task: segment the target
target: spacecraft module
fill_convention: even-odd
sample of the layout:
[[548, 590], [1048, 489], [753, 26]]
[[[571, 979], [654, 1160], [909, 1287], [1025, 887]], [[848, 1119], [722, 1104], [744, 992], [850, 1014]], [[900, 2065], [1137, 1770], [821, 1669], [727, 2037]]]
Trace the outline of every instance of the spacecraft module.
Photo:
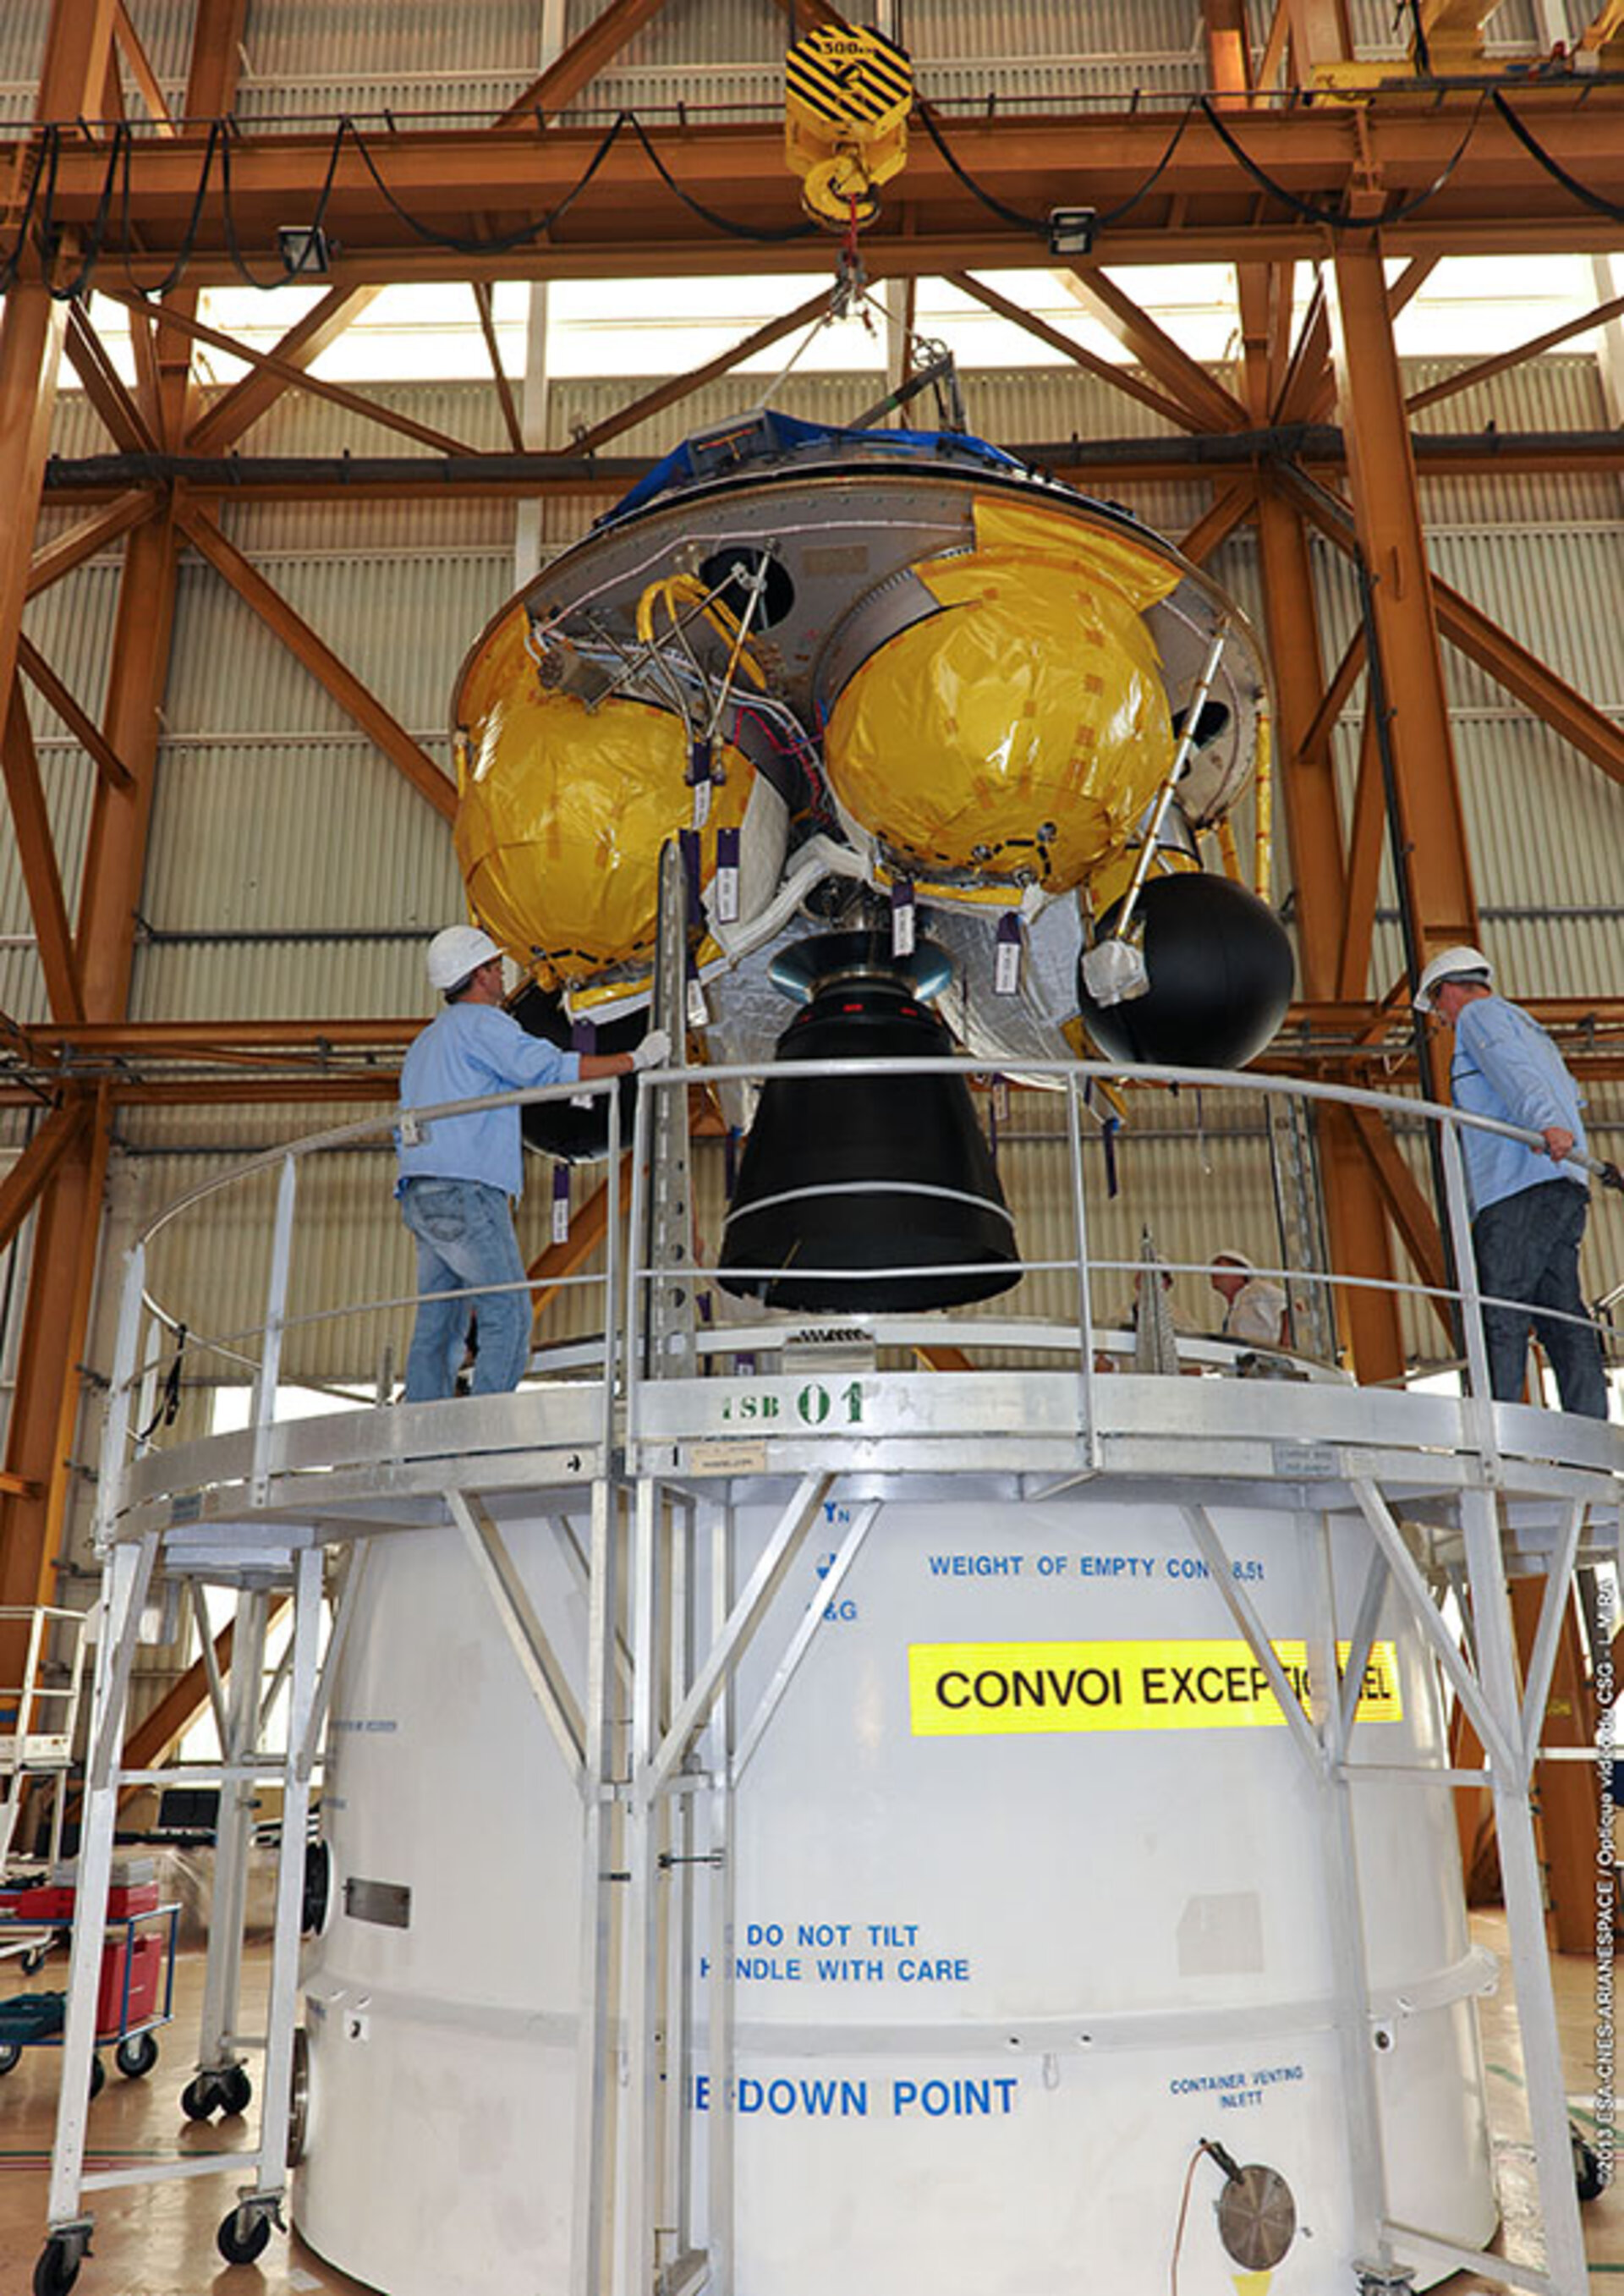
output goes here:
[[[816, 1006], [819, 981], [795, 949], [819, 939], [861, 948], [865, 984], [846, 1011], [820, 1007], [820, 1056], [878, 1054], [872, 999], [912, 987], [906, 963], [928, 938], [932, 1025], [988, 1068], [1088, 1055], [1231, 1069], [1256, 1056], [1284, 1018], [1293, 982], [1290, 941], [1267, 903], [1267, 801], [1259, 802], [1253, 886], [1243, 882], [1228, 816], [1267, 768], [1270, 712], [1261, 649], [1233, 600], [1152, 529], [964, 433], [833, 429], [762, 410], [688, 439], [499, 611], [463, 663], [454, 701], [459, 800], [454, 833], [472, 913], [528, 976], [516, 1016], [558, 1042], [611, 1051], [642, 1035], [652, 990], [660, 851], [677, 838], [687, 863], [694, 1056], [719, 1066], [793, 1058], [781, 992]], [[824, 1267], [877, 1267], [898, 1208], [845, 1187], [849, 1216], [832, 1224], [816, 1172], [750, 1171], [763, 1152], [747, 1142], [742, 1191], [783, 1215], [724, 1243], [725, 1282], [780, 1305], [898, 1307], [918, 1292], [876, 1279], [814, 1298]], [[964, 1208], [935, 1241], [978, 1275], [958, 1298], [986, 1297], [997, 1185], [948, 1150], [940, 1167], [904, 1185]], [[608, 1119], [602, 1110], [527, 1112], [530, 1144], [570, 1159], [604, 1152]], [[744, 1130], [757, 1115], [752, 1097], [734, 1095], [726, 1113]], [[897, 1127], [870, 1107], [858, 1127], [880, 1141]], [[882, 1152], [858, 1178], [893, 1182]]]

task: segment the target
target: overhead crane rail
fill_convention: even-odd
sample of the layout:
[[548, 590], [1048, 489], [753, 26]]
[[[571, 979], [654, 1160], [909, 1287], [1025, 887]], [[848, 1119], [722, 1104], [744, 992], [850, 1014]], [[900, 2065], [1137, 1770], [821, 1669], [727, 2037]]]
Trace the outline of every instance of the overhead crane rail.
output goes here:
[[[356, 115], [318, 123], [213, 119], [150, 135], [128, 122], [49, 122], [0, 135], [0, 184], [10, 159], [0, 277], [44, 278], [64, 294], [91, 286], [101, 266], [146, 293], [178, 283], [282, 283], [278, 234], [292, 213], [335, 243], [334, 281], [439, 276], [600, 276], [635, 258], [641, 273], [760, 268], [822, 269], [827, 243], [784, 171], [782, 126], [756, 117], [698, 120], [684, 108], [673, 126], [633, 113], [527, 133]], [[1420, 79], [1383, 86], [1356, 106], [1290, 92], [1182, 95], [1163, 110], [1146, 90], [1131, 111], [1046, 107], [1015, 119], [931, 102], [905, 180], [864, 242], [874, 275], [929, 274], [1049, 254], [1049, 215], [1058, 202], [1093, 206], [1108, 260], [1169, 260], [1208, 244], [1267, 258], [1324, 253], [1324, 234], [1383, 233], [1389, 247], [1439, 251], [1605, 244], [1624, 208], [1624, 73], [1607, 71], [1453, 88]], [[492, 234], [491, 210], [526, 213], [526, 222]]]

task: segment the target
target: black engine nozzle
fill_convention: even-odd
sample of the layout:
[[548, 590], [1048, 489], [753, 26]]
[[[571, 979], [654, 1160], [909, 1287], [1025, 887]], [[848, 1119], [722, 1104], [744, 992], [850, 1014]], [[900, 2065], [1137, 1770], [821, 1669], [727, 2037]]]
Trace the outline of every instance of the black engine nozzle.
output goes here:
[[[777, 1307], [815, 1312], [904, 1312], [958, 1305], [999, 1294], [1021, 1275], [1014, 1229], [963, 1075], [768, 1078], [743, 1152], [718, 1264], [722, 1289]], [[925, 942], [906, 960], [893, 959], [886, 934], [864, 931], [816, 935], [783, 952], [772, 969], [778, 986], [807, 1001], [776, 1046], [776, 1059], [885, 1061], [952, 1054], [955, 1045], [945, 1025], [919, 1000], [943, 988], [952, 975], [945, 953]]]

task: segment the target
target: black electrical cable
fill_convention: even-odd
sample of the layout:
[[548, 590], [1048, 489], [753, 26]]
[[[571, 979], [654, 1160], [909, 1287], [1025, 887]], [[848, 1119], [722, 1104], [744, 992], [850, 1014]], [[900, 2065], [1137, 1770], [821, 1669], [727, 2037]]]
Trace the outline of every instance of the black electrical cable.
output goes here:
[[747, 226], [722, 216], [690, 194], [670, 173], [636, 113], [624, 113], [620, 119], [629, 124], [660, 177], [685, 206], [706, 223], [734, 236], [762, 243], [783, 243], [817, 234], [821, 226], [810, 221], [780, 229]]
[[1267, 173], [1243, 149], [1208, 96], [1200, 98], [1202, 111], [1232, 156], [1261, 188], [1304, 219], [1336, 231], [1378, 230], [1408, 218], [1434, 198], [1449, 181], [1472, 141], [1480, 119], [1486, 95], [1480, 94], [1478, 104], [1457, 147], [1432, 183], [1407, 201], [1370, 217], [1351, 217], [1342, 211], [1302, 200]]
[[1432, 68], [1430, 48], [1420, 0], [1407, 0], [1414, 32], [1414, 56], [1417, 76], [1431, 77]]
[[[29, 186], [27, 199], [11, 253], [0, 266], [0, 295], [9, 291], [18, 277], [23, 251], [27, 243], [44, 171], [43, 156], [40, 163], [29, 171]], [[47, 135], [55, 133], [48, 128]]]
[[[291, 283], [300, 276], [299, 267], [284, 266], [271, 279], [257, 277], [242, 256], [238, 242], [231, 198], [231, 136], [228, 122], [216, 122], [223, 131], [219, 138], [222, 217], [228, 249], [234, 267], [247, 284], [267, 292]], [[346, 135], [354, 133], [358, 146], [361, 141], [349, 115], [340, 115], [333, 137], [326, 171], [308, 229], [312, 245], [321, 231], [332, 194]]]
[[134, 138], [125, 144], [120, 222], [120, 246], [124, 270], [129, 288], [139, 296], [162, 298], [175, 289], [184, 276], [196, 243], [217, 147], [229, 133], [226, 122], [217, 119], [210, 121], [203, 163], [191, 208], [175, 258], [168, 273], [153, 290], [144, 289], [135, 277], [131, 264], [131, 152]]
[[1498, 88], [1491, 91], [1496, 110], [1525, 149], [1547, 173], [1580, 201], [1614, 221], [1624, 222], [1624, 207], [1590, 191], [1557, 161], [1541, 144], [1510, 106]]
[[[121, 155], [133, 134], [127, 121], [116, 122], [100, 200], [85, 236], [81, 263], [72, 280], [65, 286], [59, 286], [52, 276], [47, 283], [53, 299], [63, 301], [77, 300], [83, 295], [100, 258], [112, 204]], [[53, 270], [54, 250], [50, 250]]]
[[402, 205], [385, 183], [366, 141], [352, 120], [342, 123], [386, 204], [413, 233], [427, 242], [468, 255], [506, 252], [536, 241], [562, 218], [595, 176], [631, 115], [621, 112], [607, 130], [584, 172], [551, 210], [509, 233], [472, 240], [441, 233], [420, 222]]
[[54, 277], [55, 249], [54, 201], [60, 159], [62, 129], [53, 123], [45, 131], [45, 144], [40, 171], [44, 184], [43, 198], [40, 201], [38, 232], [42, 275], [48, 288]]
[[[1049, 228], [1048, 218], [1034, 219], [1002, 201], [978, 183], [949, 147], [931, 107], [921, 101], [917, 107], [920, 117], [936, 147], [959, 181], [990, 210], [1003, 219], [1047, 240]], [[1128, 216], [1148, 195], [1169, 165], [1198, 107], [1193, 97], [1185, 106], [1160, 159], [1139, 185], [1116, 206], [1095, 214], [1095, 230], [1107, 229]]]
[[182, 1399], [181, 1379], [189, 1326], [184, 1321], [176, 1324], [175, 1351], [152, 1416], [145, 1426], [137, 1431], [135, 1439], [138, 1444], [148, 1440], [160, 1426], [171, 1427], [178, 1415]]
[[1170, 162], [1197, 107], [1193, 100], [1185, 108], [1162, 155], [1148, 176], [1128, 197], [1114, 208], [1099, 212], [1095, 218], [1095, 230], [1108, 228], [1124, 217], [1148, 194]]
[[936, 148], [957, 179], [990, 211], [1006, 222], [1048, 240], [1048, 217], [1034, 218], [1011, 207], [977, 183], [949, 147], [937, 125], [931, 108], [922, 100], [916, 105], [918, 114]]
[[[264, 292], [297, 282], [302, 275], [295, 268], [263, 278], [251, 267], [241, 246], [232, 195], [230, 123], [219, 118], [210, 121], [201, 169], [176, 256], [163, 280], [152, 288], [143, 287], [132, 270], [132, 132], [118, 132], [89, 250], [70, 289], [56, 286], [50, 248], [62, 131], [56, 125], [45, 128], [40, 164], [30, 179], [28, 202], [12, 252], [0, 269], [0, 291], [16, 277], [37, 206], [41, 206], [41, 234], [46, 243], [46, 284], [59, 296], [83, 293], [102, 255], [115, 180], [119, 186], [120, 254], [130, 289], [149, 299], [164, 296], [181, 282], [195, 250], [206, 197], [217, 153], [223, 226], [230, 261], [245, 283]], [[308, 229], [319, 231], [326, 216], [346, 139], [353, 144], [386, 205], [419, 239], [464, 255], [501, 254], [535, 241], [562, 218], [595, 176], [624, 127], [632, 124], [660, 171], [679, 197], [687, 198], [663, 167], [632, 115], [621, 112], [604, 134], [583, 173], [550, 210], [510, 232], [475, 239], [439, 232], [410, 213], [388, 185], [366, 139], [349, 114], [340, 119], [333, 133], [325, 174]], [[701, 209], [697, 210], [723, 227], [744, 230]], [[800, 231], [752, 236], [799, 237]]]

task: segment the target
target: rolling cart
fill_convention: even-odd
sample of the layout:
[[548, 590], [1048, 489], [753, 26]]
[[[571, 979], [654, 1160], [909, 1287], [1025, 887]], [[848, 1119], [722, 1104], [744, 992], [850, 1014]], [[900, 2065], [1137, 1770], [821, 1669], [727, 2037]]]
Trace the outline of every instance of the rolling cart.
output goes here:
[[[145, 2078], [160, 2059], [156, 2030], [172, 2021], [176, 1954], [180, 1906], [177, 1900], [160, 1904], [156, 1883], [140, 1883], [111, 1890], [101, 1963], [88, 2094], [94, 2098], [104, 2085], [107, 2074], [100, 2051], [111, 2046], [117, 2069], [127, 2079]], [[0, 1997], [0, 2078], [14, 2070], [26, 2046], [62, 2047], [65, 2026], [67, 1993], [49, 1991]], [[8, 1931], [34, 1936], [46, 1924], [45, 1951], [49, 1949], [51, 1928], [72, 1923], [75, 1893], [71, 1886], [42, 1885], [0, 1896], [0, 1952]], [[39, 1947], [31, 1941], [24, 1958], [25, 1969]]]

